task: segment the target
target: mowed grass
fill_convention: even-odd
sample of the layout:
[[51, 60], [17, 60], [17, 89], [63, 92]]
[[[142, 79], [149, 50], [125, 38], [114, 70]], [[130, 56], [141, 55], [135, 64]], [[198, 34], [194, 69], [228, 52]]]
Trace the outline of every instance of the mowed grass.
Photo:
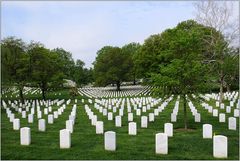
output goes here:
[[[59, 149], [59, 130], [64, 129], [65, 127], [65, 122], [70, 114], [74, 101], [72, 101], [70, 105], [68, 105], [63, 114], [59, 118], [54, 120], [54, 124], [47, 124], [47, 128], [46, 132], [39, 132], [37, 114], [34, 115], [34, 123], [31, 124], [27, 123], [27, 119], [22, 119], [20, 114], [15, 113], [15, 117], [21, 118], [21, 127], [31, 127], [31, 146], [20, 146], [20, 131], [14, 131], [12, 123], [10, 123], [8, 118], [4, 109], [1, 109], [1, 159], [8, 160], [8, 159], [12, 160], [16, 159], [21, 160], [47, 159], [64, 160], [80, 160], [84, 159], [97, 160], [105, 159], [110, 160], [118, 159], [119, 160], [164, 160], [169, 159], [173, 160], [182, 159], [204, 159], [206, 160], [217, 159], [213, 157], [213, 139], [202, 139], [202, 124], [209, 123], [213, 125], [213, 132], [217, 135], [224, 135], [228, 137], [228, 160], [239, 160], [239, 118], [237, 118], [237, 131], [228, 130], [228, 123], [227, 118], [233, 115], [233, 109], [231, 114], [226, 114], [226, 123], [219, 123], [218, 117], [214, 117], [203, 108], [196, 100], [191, 100], [201, 115], [201, 123], [195, 123], [189, 107], [187, 111], [188, 119], [188, 128], [192, 130], [187, 131], [181, 130], [184, 126], [184, 122], [183, 103], [181, 98], [177, 121], [178, 122], [173, 123], [174, 129], [174, 136], [168, 139], [168, 155], [159, 155], [155, 154], [155, 134], [164, 131], [164, 123], [170, 122], [170, 115], [174, 107], [176, 101], [176, 97], [172, 100], [164, 110], [155, 117], [155, 122], [148, 122], [148, 128], [145, 129], [140, 127], [140, 117], [135, 115], [134, 111], [134, 122], [137, 122], [137, 135], [135, 136], [128, 135], [128, 126], [126, 102], [125, 105], [124, 115], [122, 118], [122, 127], [115, 127], [115, 120], [111, 121], [108, 121], [106, 116], [101, 115], [97, 110], [93, 108], [93, 104], [89, 104], [85, 98], [85, 103], [81, 102], [81, 97], [78, 97], [76, 120], [75, 119], [74, 131], [71, 136], [71, 149]], [[92, 126], [85, 111], [84, 106], [86, 102], [90, 107], [93, 112], [98, 116], [98, 120], [104, 121], [104, 131], [116, 131], [117, 147], [115, 152], [104, 151], [104, 135], [97, 135], [95, 132], [95, 126]], [[148, 116], [148, 113], [153, 112], [153, 109], [141, 114]], [[212, 100], [208, 103], [213, 105], [216, 103]], [[47, 120], [47, 116], [43, 114], [43, 118]], [[53, 105], [53, 109], [60, 108]], [[118, 112], [113, 114], [118, 116]]]

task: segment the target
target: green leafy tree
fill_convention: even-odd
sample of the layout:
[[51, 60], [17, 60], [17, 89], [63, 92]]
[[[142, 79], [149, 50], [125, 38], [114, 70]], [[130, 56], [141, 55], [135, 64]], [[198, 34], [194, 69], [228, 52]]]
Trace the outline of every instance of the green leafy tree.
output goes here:
[[137, 52], [134, 57], [134, 62], [137, 76], [141, 78], [147, 79], [150, 77], [149, 73], [156, 72], [158, 71], [158, 66], [161, 61], [161, 64], [164, 60], [161, 56], [160, 54], [161, 50], [164, 46], [164, 41], [162, 40], [162, 36], [159, 34], [155, 34], [157, 35], [152, 35], [144, 41], [144, 43]]
[[105, 46], [97, 52], [97, 56], [95, 62], [93, 63], [94, 65], [94, 70], [95, 84], [98, 85], [105, 86], [109, 84], [116, 84], [117, 88], [117, 90], [120, 90], [120, 86], [122, 81], [127, 80], [128, 70], [129, 66], [127, 63], [127, 59], [126, 55], [122, 53], [121, 49], [118, 47]]
[[231, 48], [229, 52], [225, 55], [224, 60], [223, 69], [224, 77], [224, 81], [225, 87], [226, 87], [228, 92], [230, 92], [232, 88], [233, 89], [238, 89], [239, 87], [238, 82], [239, 84], [239, 50], [234, 48]]
[[151, 84], [160, 88], [155, 88], [154, 93], [158, 95], [161, 94], [176, 94], [180, 95], [183, 99], [184, 107], [184, 119], [185, 129], [187, 129], [187, 118], [186, 105], [187, 103], [186, 98], [188, 94], [202, 92], [206, 91], [209, 87], [209, 82], [211, 79], [209, 71], [209, 65], [204, 62], [204, 50], [206, 43], [201, 40], [205, 37], [208, 30], [203, 25], [197, 24], [195, 21], [189, 20], [184, 22], [179, 23], [176, 27], [172, 29], [168, 29], [162, 33], [157, 35], [154, 35], [147, 39], [141, 48], [142, 52], [139, 57], [143, 59], [138, 61], [144, 63], [143, 67], [144, 74], [149, 76], [151, 80]]
[[90, 84], [94, 81], [93, 74], [93, 69], [91, 68], [87, 69], [89, 68], [84, 68], [85, 82], [85, 84]]
[[1, 46], [1, 60], [2, 62], [1, 67], [2, 79], [2, 83], [10, 82], [10, 84], [16, 84], [19, 90], [19, 95], [22, 103], [24, 103], [23, 90], [24, 87], [27, 82], [29, 74], [29, 64], [29, 58], [25, 51], [26, 47], [25, 43], [21, 40], [23, 39], [18, 39], [14, 37], [7, 37], [2, 41]]
[[124, 45], [122, 48], [122, 53], [126, 55], [126, 64], [128, 64], [128, 76], [126, 76], [130, 79], [128, 80], [133, 80], [133, 83], [135, 86], [136, 82], [136, 66], [133, 61], [136, 54], [141, 46], [139, 43], [129, 43], [131, 44]]
[[57, 49], [53, 49], [52, 52], [56, 52], [54, 53], [58, 54], [58, 60], [59, 62], [57, 63], [61, 64], [60, 67], [62, 69], [60, 69], [63, 73], [65, 78], [72, 79], [73, 79], [73, 72], [75, 64], [71, 53], [67, 51], [62, 48], [55, 48]]
[[73, 79], [78, 85], [79, 86], [81, 87], [84, 83], [85, 85], [85, 78], [84, 69], [85, 63], [81, 60], [78, 59], [76, 62], [76, 63], [74, 67], [74, 79]]
[[39, 47], [37, 46], [31, 49], [32, 59], [32, 73], [31, 73], [33, 81], [35, 81], [39, 86], [42, 92], [42, 96], [45, 101], [46, 97], [45, 94], [48, 89], [50, 85], [62, 84], [64, 75], [62, 71], [61, 70], [60, 71], [62, 63], [58, 60], [60, 60], [58, 53], [54, 52], [52, 52], [48, 49], [45, 48], [41, 46]]

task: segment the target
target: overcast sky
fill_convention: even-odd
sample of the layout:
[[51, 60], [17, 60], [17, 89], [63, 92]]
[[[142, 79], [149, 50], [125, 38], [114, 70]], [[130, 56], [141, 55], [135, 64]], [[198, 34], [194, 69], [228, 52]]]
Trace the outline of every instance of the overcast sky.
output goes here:
[[146, 38], [153, 34], [156, 34], [161, 32], [168, 28], [172, 28], [182, 21], [194, 18], [194, 8], [192, 2], [180, 1], [176, 2], [164, 1], [151, 1], [153, 2], [140, 1], [136, 2], [132, 1], [93, 1], [87, 2], [83, 1], [61, 2], [57, 1], [47, 2], [20, 1], [16, 2], [8, 2], [4, 1], [2, 4], [2, 11], [1, 34], [2, 38], [9, 36], [15, 36], [22, 39], [28, 43], [32, 40], [39, 41], [45, 45], [45, 47], [52, 49], [55, 48], [60, 47], [72, 53], [74, 59], [81, 59], [86, 63], [86, 67], [92, 67], [92, 62], [95, 60], [96, 52], [105, 45], [118, 46], [120, 47], [131, 42], [138, 42], [142, 44]]

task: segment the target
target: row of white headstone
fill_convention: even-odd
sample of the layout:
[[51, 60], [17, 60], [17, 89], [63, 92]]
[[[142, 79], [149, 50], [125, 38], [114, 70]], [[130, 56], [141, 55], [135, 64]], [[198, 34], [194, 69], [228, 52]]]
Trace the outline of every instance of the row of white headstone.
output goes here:
[[[16, 118], [15, 119], [15, 114], [11, 112], [12, 111], [8, 108], [6, 108], [7, 114], [10, 120], [10, 122], [13, 122], [13, 129], [15, 130], [19, 130], [20, 128], [20, 119]], [[54, 123], [54, 119], [57, 119], [63, 113], [65, 108], [66, 108], [66, 105], [64, 105], [57, 110], [59, 111], [54, 111], [53, 113], [55, 114], [49, 114], [48, 117], [48, 124], [52, 124]], [[46, 129], [46, 124], [45, 119], [39, 119], [38, 122], [38, 127], [39, 131], [45, 131]], [[33, 123], [34, 113], [34, 108], [32, 108], [30, 114], [28, 114], [28, 123]], [[41, 112], [39, 107], [38, 109], [38, 118], [42, 118]], [[22, 113], [22, 118], [26, 118], [26, 111], [21, 111]], [[76, 107], [73, 108], [76, 109]], [[76, 106], [75, 104], [74, 106]]]
[[[209, 108], [213, 106], [210, 106], [206, 103], [202, 103], [201, 105], [211, 113], [213, 113], [213, 117], [219, 117], [219, 122], [224, 123], [222, 122], [226, 122], [226, 115], [223, 113], [218, 114], [218, 110], [216, 109], [210, 110], [210, 111], [208, 110], [213, 108]], [[229, 117], [228, 120], [228, 129], [231, 130], [236, 130], [237, 128], [237, 119], [234, 117]], [[239, 109], [234, 109], [237, 110], [238, 110], [239, 113]]]
[[[116, 150], [116, 133], [112, 131], [108, 131], [104, 133], [103, 125], [103, 122], [101, 121], [97, 121], [96, 126], [96, 133], [99, 134], [104, 134], [105, 150], [112, 150], [112, 151]], [[63, 129], [61, 130], [60, 131], [60, 148], [70, 148], [71, 146], [71, 130], [67, 129]], [[164, 126], [164, 133], [166, 137], [171, 137], [173, 136], [173, 124], [171, 123], [165, 123]], [[135, 122], [131, 122], [130, 124], [129, 122], [129, 135], [136, 135], [137, 133], [136, 123]], [[158, 143], [160, 138], [161, 141], [162, 139], [162, 137], [158, 138], [160, 137], [156, 135], [156, 142]], [[159, 149], [159, 146], [161, 147], [162, 146], [161, 142], [160, 145], [158, 144], [156, 147], [156, 149]], [[167, 138], [165, 139], [167, 142]], [[164, 145], [166, 143], [165, 141]], [[156, 152], [157, 154], [157, 151]]]
[[[217, 158], [227, 158], [228, 154], [228, 146], [227, 137], [220, 135], [215, 135], [217, 136], [213, 136], [213, 156]], [[165, 131], [164, 133], [157, 133], [155, 136], [155, 150], [156, 154], [168, 154], [168, 137], [173, 136], [170, 134], [169, 136], [169, 131]], [[104, 133], [104, 146], [105, 150], [111, 151], [115, 151], [117, 146], [116, 145], [116, 133], [112, 131], [108, 131]], [[60, 130], [60, 147], [61, 149], [70, 148], [71, 146], [71, 131], [68, 129], [64, 129]], [[20, 139], [21, 145], [30, 145], [31, 141], [31, 139], [30, 128], [26, 127], [22, 128], [21, 127]], [[212, 127], [210, 124], [206, 124], [204, 125], [203, 126], [203, 137], [206, 138], [212, 138]], [[169, 124], [170, 125], [172, 123], [166, 123], [165, 125]]]
[[[126, 97], [131, 96], [129, 97], [140, 95], [149, 95], [151, 91], [150, 92], [151, 87], [147, 86], [129, 86], [125, 87], [122, 87], [123, 91], [112, 91], [116, 88], [108, 87], [100, 87], [82, 88], [78, 89], [78, 91], [80, 95], [84, 95], [90, 98], [94, 98], [113, 97]], [[128, 89], [126, 90], [123, 89]]]
[[176, 122], [177, 121], [177, 117], [179, 108], [179, 102], [180, 96], [178, 96], [177, 101], [176, 99], [175, 105], [171, 114], [171, 122]]
[[[161, 113], [167, 105], [168, 103], [172, 98], [171, 98], [166, 101], [160, 106], [156, 110], [155, 108], [154, 113], [149, 113], [149, 117], [145, 116], [141, 116], [141, 127], [143, 128], [147, 128], [148, 124], [148, 120], [150, 122], [154, 122], [154, 117], [158, 115], [160, 111]], [[94, 114], [91, 110], [87, 104], [85, 106], [85, 110], [88, 116], [91, 121], [91, 124], [95, 126], [97, 121], [97, 115], [94, 115]], [[115, 126], [117, 127], [121, 127], [122, 125], [122, 121], [121, 116], [123, 116], [123, 110], [120, 109], [120, 115], [115, 117]], [[109, 120], [113, 120], [113, 114], [114, 113], [110, 112], [107, 113], [107, 109], [102, 109], [102, 107], [96, 107], [99, 108], [100, 113], [103, 113], [103, 116], [106, 116], [107, 114], [108, 119]], [[128, 113], [128, 121], [131, 122], [133, 121], [133, 113]], [[138, 110], [140, 109], [136, 109], [136, 115], [142, 115], [137, 112], [139, 112]], [[128, 112], [130, 112], [129, 110]]]
[[201, 114], [199, 113], [198, 112], [196, 108], [190, 100], [189, 100], [188, 104], [190, 108], [191, 112], [194, 117], [195, 122], [201, 122]]

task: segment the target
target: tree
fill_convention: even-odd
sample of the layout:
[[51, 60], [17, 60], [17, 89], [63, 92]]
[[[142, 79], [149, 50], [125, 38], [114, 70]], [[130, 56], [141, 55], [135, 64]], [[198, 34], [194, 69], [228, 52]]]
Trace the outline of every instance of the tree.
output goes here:
[[187, 129], [187, 124], [186, 99], [187, 95], [194, 93], [206, 91], [209, 87], [210, 76], [208, 71], [209, 69], [209, 65], [204, 63], [204, 49], [206, 44], [202, 40], [206, 35], [208, 28], [201, 25], [192, 20], [188, 20], [180, 23], [174, 28], [165, 30], [162, 34], [154, 35], [147, 39], [142, 46], [141, 50], [140, 57], [144, 59], [137, 61], [145, 63], [151, 63], [146, 59], [150, 59], [153, 63], [147, 68], [149, 69], [144, 69], [149, 77], [151, 81], [151, 85], [159, 87], [154, 89], [154, 93], [157, 95], [165, 95], [176, 94], [180, 95], [183, 99], [184, 107], [184, 119], [185, 129]]
[[124, 45], [122, 48], [122, 53], [126, 55], [126, 60], [127, 58], [126, 62], [127, 60], [126, 64], [128, 64], [128, 74], [129, 74], [128, 76], [129, 80], [133, 80], [133, 83], [135, 86], [136, 82], [136, 64], [135, 66], [133, 59], [134, 61], [134, 57], [138, 51], [140, 47], [140, 44], [138, 43], [129, 43], [131, 44]]
[[239, 51], [237, 49], [233, 48], [229, 52], [229, 53], [225, 55], [223, 67], [224, 79], [224, 84], [227, 89], [228, 92], [230, 92], [231, 88], [234, 89], [238, 89], [239, 87], [238, 82], [239, 84]]
[[48, 49], [45, 48], [41, 46], [39, 47], [37, 46], [31, 49], [32, 57], [32, 78], [39, 86], [42, 92], [42, 96], [45, 101], [46, 98], [45, 93], [47, 90], [50, 84], [51, 83], [53, 84], [51, 85], [58, 84], [62, 84], [63, 80], [63, 74], [61, 70], [61, 64], [59, 56], [56, 52], [52, 52]]
[[161, 37], [160, 34], [155, 34], [157, 35], [152, 35], [144, 41], [144, 43], [136, 53], [134, 57], [134, 62], [137, 76], [143, 78], [148, 78], [150, 77], [149, 73], [156, 71], [158, 68], [159, 61], [163, 61], [164, 60], [159, 59], [158, 55], [160, 54], [159, 52], [159, 48], [156, 48], [157, 46], [160, 47], [160, 43], [165, 43], [161, 41]]
[[[204, 25], [211, 27], [212, 30], [216, 30], [218, 32], [213, 32], [208, 36], [207, 40], [203, 40], [208, 43], [209, 48], [208, 52], [212, 54], [210, 56], [207, 61], [214, 66], [215, 73], [216, 71], [218, 75], [218, 79], [220, 90], [220, 104], [223, 100], [223, 90], [226, 77], [227, 73], [225, 73], [228, 68], [225, 61], [229, 51], [229, 49], [232, 45], [236, 45], [236, 41], [238, 43], [239, 38], [238, 33], [239, 29], [238, 18], [234, 19], [233, 12], [233, 4], [229, 4], [232, 2], [221, 2], [211, 0], [207, 1], [201, 1], [195, 3], [196, 13], [196, 21]], [[227, 69], [223, 68], [227, 67]]]
[[22, 103], [24, 103], [23, 90], [24, 86], [26, 83], [29, 77], [28, 71], [29, 58], [25, 51], [26, 46], [22, 39], [18, 39], [14, 37], [6, 37], [2, 42], [1, 47], [2, 55], [1, 53], [2, 67], [1, 71], [3, 77], [2, 82], [6, 82], [15, 83], [17, 86], [19, 90], [19, 95]]
[[127, 58], [125, 54], [122, 54], [121, 48], [117, 47], [105, 46], [97, 52], [97, 56], [95, 62], [93, 63], [94, 65], [94, 70], [95, 84], [98, 85], [105, 86], [109, 84], [116, 84], [118, 92], [120, 90], [120, 86], [122, 81], [127, 80], [128, 69]]
[[80, 86], [81, 86], [86, 83], [85, 82], [84, 78], [85, 80], [84, 67], [85, 63], [81, 60], [78, 59], [75, 64], [74, 69], [74, 77], [73, 75], [74, 79], [73, 80]]
[[73, 79], [73, 72], [75, 64], [71, 53], [67, 51], [62, 48], [55, 48], [57, 49], [53, 49], [52, 52], [56, 52], [54, 53], [58, 54], [58, 58], [59, 62], [57, 62], [61, 64], [61, 69], [60, 69], [63, 73], [65, 78], [72, 79]]

